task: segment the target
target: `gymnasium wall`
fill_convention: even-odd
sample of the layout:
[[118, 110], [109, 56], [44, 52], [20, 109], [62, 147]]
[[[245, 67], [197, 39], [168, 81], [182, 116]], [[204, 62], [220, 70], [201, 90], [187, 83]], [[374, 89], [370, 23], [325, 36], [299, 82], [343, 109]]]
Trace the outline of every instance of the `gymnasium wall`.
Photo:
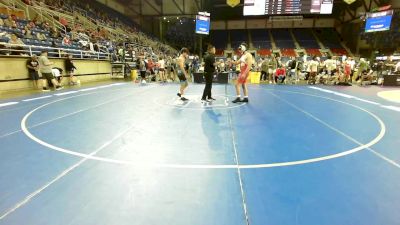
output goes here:
[[[29, 79], [28, 71], [26, 67], [26, 61], [29, 59], [26, 57], [20, 57], [4, 56], [0, 58], [0, 91], [7, 91], [32, 88], [32, 83]], [[101, 60], [95, 60], [75, 59], [74, 62], [75, 66], [79, 69], [75, 73], [77, 77], [82, 83], [92, 81], [96, 81], [101, 80], [110, 79], [111, 75], [111, 65], [109, 61]], [[53, 67], [59, 67], [64, 69], [64, 59], [51, 59], [50, 57], [50, 61], [55, 63]], [[68, 79], [64, 79], [64, 82], [68, 82]]]

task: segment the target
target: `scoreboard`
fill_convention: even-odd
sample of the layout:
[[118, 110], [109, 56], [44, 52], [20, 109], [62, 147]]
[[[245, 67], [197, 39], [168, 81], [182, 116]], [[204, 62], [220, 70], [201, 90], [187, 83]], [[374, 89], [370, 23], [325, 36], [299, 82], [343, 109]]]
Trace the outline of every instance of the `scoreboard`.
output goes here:
[[243, 13], [245, 16], [254, 15], [269, 15], [292, 14], [331, 14], [333, 7], [333, 0], [245, 0], [244, 5]]

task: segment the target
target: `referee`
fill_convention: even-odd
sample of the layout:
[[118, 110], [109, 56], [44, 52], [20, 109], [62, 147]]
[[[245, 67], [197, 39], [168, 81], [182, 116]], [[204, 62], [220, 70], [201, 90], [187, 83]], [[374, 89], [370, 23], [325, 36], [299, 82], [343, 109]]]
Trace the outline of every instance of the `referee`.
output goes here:
[[205, 64], [204, 67], [204, 75], [206, 84], [204, 90], [203, 95], [201, 100], [204, 101], [209, 102], [207, 101], [215, 100], [212, 96], [211, 92], [212, 86], [213, 75], [215, 71], [215, 67], [219, 64], [215, 62], [215, 54], [216, 50], [214, 46], [213, 45], [209, 45], [207, 51], [207, 53], [204, 60]]

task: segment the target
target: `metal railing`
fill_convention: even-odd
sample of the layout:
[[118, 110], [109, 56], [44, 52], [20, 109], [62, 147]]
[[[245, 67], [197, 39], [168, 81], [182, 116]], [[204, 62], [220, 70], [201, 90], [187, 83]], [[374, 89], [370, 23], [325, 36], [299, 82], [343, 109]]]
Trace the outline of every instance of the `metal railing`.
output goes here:
[[15, 56], [25, 56], [40, 55], [43, 50], [48, 51], [48, 56], [54, 58], [64, 58], [68, 55], [72, 55], [76, 59], [84, 59], [105, 60], [111, 60], [109, 53], [90, 51], [86, 51], [74, 49], [64, 48], [57, 48], [41, 46], [28, 45], [12, 44], [0, 42], [0, 55]]

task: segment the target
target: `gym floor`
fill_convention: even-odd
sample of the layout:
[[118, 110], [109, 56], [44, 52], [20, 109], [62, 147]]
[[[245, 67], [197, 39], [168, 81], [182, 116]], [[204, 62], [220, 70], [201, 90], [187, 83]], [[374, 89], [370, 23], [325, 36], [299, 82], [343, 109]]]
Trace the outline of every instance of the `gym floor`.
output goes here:
[[400, 225], [400, 126], [400, 102], [381, 98], [379, 92], [397, 90], [378, 87], [365, 87], [250, 85], [250, 104], [234, 104], [230, 102], [235, 96], [233, 85], [214, 85], [213, 92], [217, 101], [205, 105], [200, 101], [203, 85], [189, 85], [187, 96], [191, 101], [183, 103], [176, 98], [177, 84], [139, 84], [116, 82], [53, 92], [3, 98], [0, 103], [0, 225], [7, 225], [137, 225], [359, 225]]

